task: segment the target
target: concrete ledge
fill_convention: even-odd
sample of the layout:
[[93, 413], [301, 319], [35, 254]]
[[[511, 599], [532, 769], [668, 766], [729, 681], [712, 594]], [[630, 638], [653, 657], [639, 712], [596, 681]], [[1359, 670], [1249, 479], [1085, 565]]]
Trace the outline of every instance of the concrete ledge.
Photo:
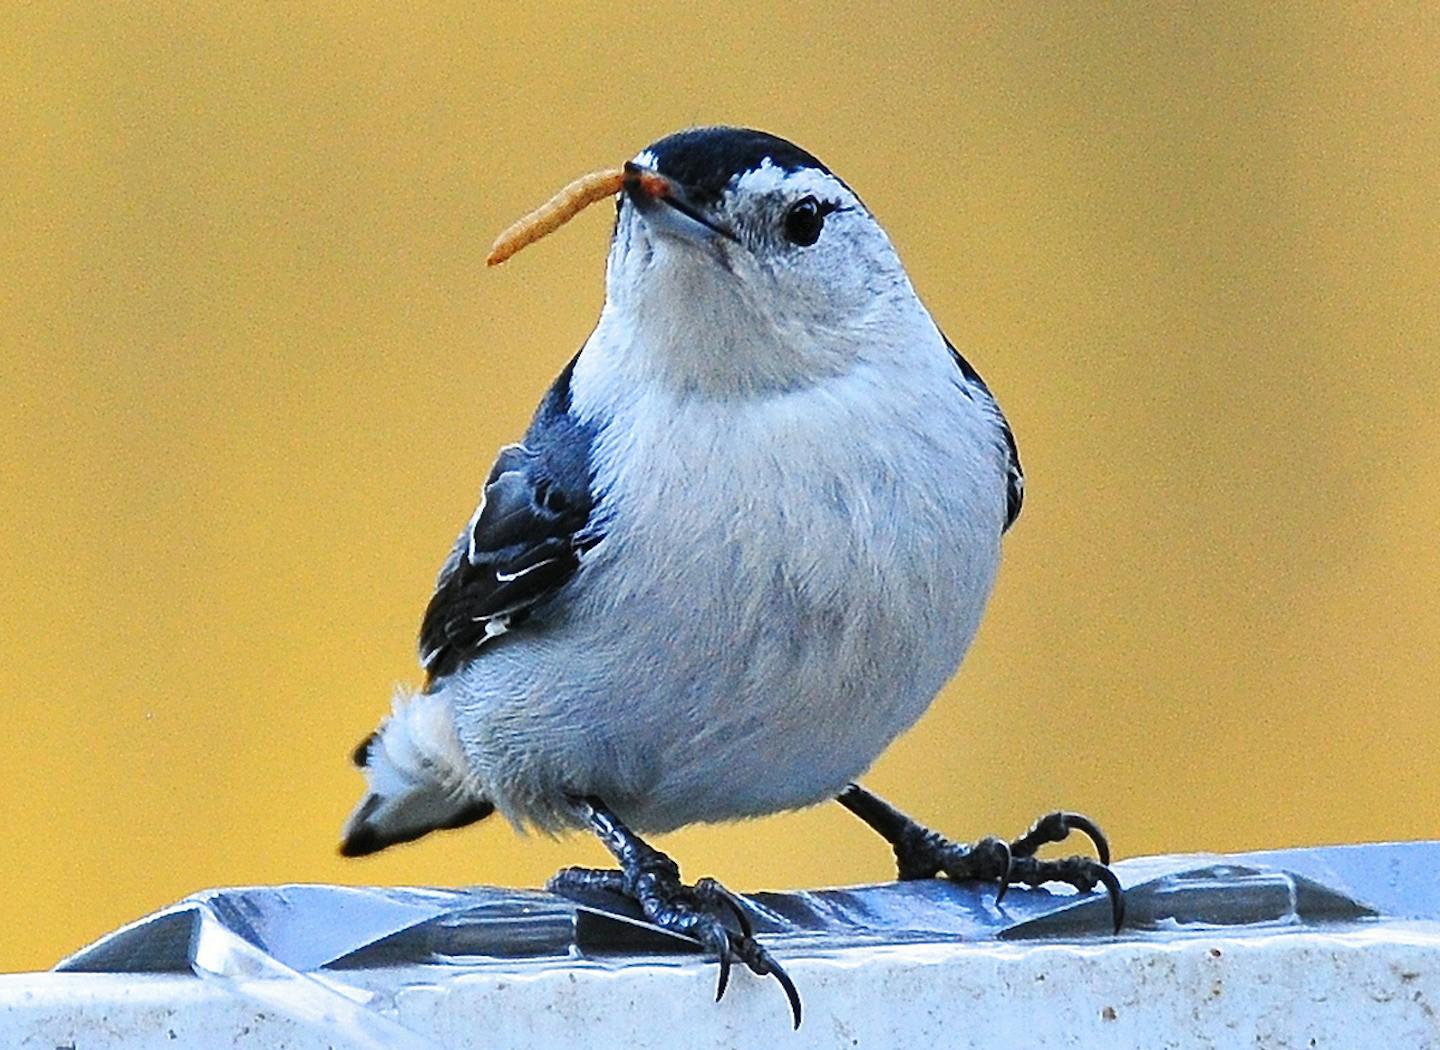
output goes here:
[[[621, 961], [424, 966], [325, 972], [308, 978], [415, 1033], [416, 1043], [462, 1050], [580, 1046], [637, 1050], [701, 1047], [1137, 1047], [1440, 1047], [1440, 927], [1433, 923], [1380, 923], [1362, 930], [1189, 937], [1169, 943], [1147, 938], [1098, 944], [940, 944], [848, 949], [784, 959], [804, 996], [806, 1016], [800, 1031], [791, 1032], [784, 998], [773, 982], [737, 972], [724, 1002], [713, 1003], [715, 969], [690, 958], [657, 955]], [[230, 988], [225, 983], [172, 974], [31, 974], [0, 977], [0, 1032], [7, 1047], [156, 1050], [180, 1047], [285, 1047], [297, 1050], [392, 1044], [380, 1036], [346, 1032], [345, 1012], [286, 1014], [283, 1000], [268, 1010], [249, 994], [268, 982], [278, 994], [283, 978], [257, 978]]]
[[627, 900], [570, 899], [536, 891], [284, 886], [207, 890], [109, 934], [48, 973], [0, 976], [0, 1047], [51, 1050], [196, 1047], [377, 1048], [397, 1050], [566, 1047], [685, 1050], [689, 1048], [928, 1047], [1207, 1047], [1440, 1049], [1440, 843], [1399, 843], [1232, 855], [1137, 858], [1114, 865], [1129, 910], [1125, 930], [1114, 936], [1105, 895], [1016, 888], [997, 906], [993, 886], [931, 881], [745, 897], [750, 921], [799, 986], [805, 1023], [792, 1032], [787, 1002], [777, 982], [737, 968], [723, 1003], [713, 1002], [718, 969], [688, 942], [649, 925]]

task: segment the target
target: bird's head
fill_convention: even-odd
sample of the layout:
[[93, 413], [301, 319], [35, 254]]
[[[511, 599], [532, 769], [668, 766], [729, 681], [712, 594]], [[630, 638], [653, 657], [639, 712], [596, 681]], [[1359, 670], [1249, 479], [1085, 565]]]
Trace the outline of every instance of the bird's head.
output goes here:
[[852, 368], [856, 355], [878, 351], [912, 325], [930, 325], [889, 240], [858, 196], [813, 155], [777, 136], [747, 129], [707, 127], [684, 130], [655, 142], [626, 164], [607, 276], [607, 310], [617, 327], [632, 334], [650, 364], [683, 386], [714, 391], [797, 387]]

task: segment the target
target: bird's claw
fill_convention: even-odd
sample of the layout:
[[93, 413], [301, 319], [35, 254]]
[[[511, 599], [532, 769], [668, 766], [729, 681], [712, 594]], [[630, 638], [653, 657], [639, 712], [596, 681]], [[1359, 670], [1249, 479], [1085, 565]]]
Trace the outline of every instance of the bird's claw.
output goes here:
[[741, 906], [735, 895], [711, 877], [704, 877], [694, 884], [692, 891], [698, 900], [711, 907], [718, 905], [725, 907], [734, 917], [743, 935], [748, 938], [753, 938], [753, 927], [748, 916]]
[[1002, 882], [1002, 892], [997, 897], [997, 905], [1006, 886], [1017, 882], [1033, 887], [1056, 882], [1067, 884], [1083, 893], [1092, 891], [1097, 885], [1104, 885], [1110, 900], [1114, 929], [1118, 933], [1124, 921], [1124, 897], [1119, 881], [1109, 867], [1089, 857], [1075, 856], [1052, 860], [1016, 856]]
[[[1009, 843], [988, 837], [969, 845], [955, 843], [917, 824], [910, 825], [895, 846], [901, 879], [930, 877], [942, 873], [951, 879], [993, 881], [997, 883], [996, 905], [1002, 902], [1012, 884], [1019, 883], [1033, 887], [1052, 882], [1065, 883], [1084, 893], [1102, 884], [1108, 892], [1116, 933], [1123, 926], [1124, 902], [1120, 883], [1109, 867], [1110, 854], [1108, 841], [1096, 824], [1084, 815], [1066, 811], [1056, 811], [1039, 818], [1029, 830]], [[1082, 833], [1093, 842], [1100, 860], [1079, 856], [1045, 861], [1034, 856], [1040, 847], [1063, 841], [1073, 830]]]
[[[760, 976], [773, 976], [781, 986], [788, 1000], [792, 1016], [793, 1027], [799, 1029], [802, 1016], [802, 1007], [797, 988], [788, 974], [762, 945], [749, 935], [739, 936], [731, 934], [731, 946], [735, 953], [749, 968], [752, 972]], [[717, 993], [717, 1002], [724, 989], [723, 983]]]
[[1107, 838], [1094, 822], [1082, 814], [1066, 811], [1054, 811], [1038, 819], [1030, 829], [1010, 844], [1012, 853], [1020, 857], [1031, 857], [1043, 845], [1061, 842], [1073, 831], [1079, 831], [1090, 839], [1095, 848], [1101, 865], [1109, 866], [1110, 862], [1110, 851]]
[[[1068, 811], [1054, 811], [1039, 818], [1028, 831], [1010, 843], [1011, 863], [1002, 882], [997, 904], [1009, 884], [1018, 881], [1033, 887], [1048, 882], [1063, 882], [1082, 892], [1090, 892], [1098, 884], [1104, 885], [1110, 900], [1115, 933], [1120, 931], [1124, 917], [1124, 897], [1118, 880], [1110, 868], [1110, 850], [1107, 838], [1098, 826], [1085, 815]], [[1099, 861], [1081, 856], [1073, 856], [1057, 860], [1040, 860], [1033, 856], [1042, 845], [1061, 842], [1077, 830], [1092, 841]]]
[[[664, 928], [683, 933], [695, 939], [719, 959], [716, 1001], [721, 1001], [727, 989], [733, 960], [738, 960], [759, 976], [773, 976], [781, 986], [789, 1002], [794, 1026], [798, 1029], [801, 1018], [801, 1002], [793, 981], [771, 954], [754, 938], [752, 925], [735, 895], [712, 878], [704, 878], [687, 888], [676, 879], [671, 886], [652, 885], [653, 908], [642, 899], [642, 908], [652, 921]], [[721, 918], [726, 914], [733, 916], [739, 929], [731, 929]]]
[[[548, 888], [554, 891], [601, 888], [622, 894], [637, 902], [646, 918], [658, 927], [696, 941], [718, 959], [719, 969], [715, 998], [718, 1003], [727, 990], [734, 960], [740, 961], [758, 976], [773, 976], [781, 986], [789, 1003], [794, 1027], [799, 1028], [802, 1006], [796, 986], [780, 964], [753, 936], [753, 926], [736, 896], [712, 878], [702, 878], [689, 887], [680, 882], [678, 870], [662, 853], [652, 858], [646, 858], [631, 871], [573, 868], [564, 869], [551, 879]], [[732, 929], [723, 919], [732, 916], [738, 929]]]

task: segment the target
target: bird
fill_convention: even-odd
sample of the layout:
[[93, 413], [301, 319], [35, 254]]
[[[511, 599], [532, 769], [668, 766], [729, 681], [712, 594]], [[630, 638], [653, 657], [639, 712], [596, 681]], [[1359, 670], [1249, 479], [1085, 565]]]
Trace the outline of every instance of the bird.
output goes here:
[[[685, 885], [676, 862], [641, 838], [691, 824], [735, 821], [837, 800], [891, 843], [902, 880], [938, 876], [996, 882], [1108, 889], [1118, 931], [1124, 905], [1100, 828], [1078, 812], [1050, 812], [1018, 838], [955, 842], [917, 822], [857, 783], [879, 755], [929, 707], [971, 646], [997, 575], [1003, 536], [1021, 512], [1025, 482], [1013, 433], [993, 394], [924, 307], [886, 232], [852, 188], [811, 153], [783, 138], [747, 127], [709, 126], [683, 129], [655, 141], [624, 164], [605, 272], [605, 301], [593, 332], [544, 394], [522, 439], [500, 450], [471, 515], [442, 565], [418, 635], [424, 686], [398, 694], [386, 719], [353, 753], [367, 788], [342, 831], [342, 854], [359, 856], [498, 814], [520, 829], [593, 832], [617, 859], [617, 869], [564, 868], [549, 884], [557, 892], [607, 888], [633, 900], [652, 923], [691, 938], [719, 960], [719, 999], [735, 961], [782, 984], [798, 1028], [801, 1002], [788, 973], [753, 935], [741, 899], [710, 878]], [[1035, 851], [1077, 830], [1092, 839], [1099, 858], [1039, 859]]]

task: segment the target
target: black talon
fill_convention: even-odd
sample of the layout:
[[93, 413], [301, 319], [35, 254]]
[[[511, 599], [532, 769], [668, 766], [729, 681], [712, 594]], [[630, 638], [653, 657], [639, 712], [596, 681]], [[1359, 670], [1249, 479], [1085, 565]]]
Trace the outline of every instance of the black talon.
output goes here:
[[784, 970], [775, 965], [772, 971], [773, 976], [778, 980], [788, 999], [792, 1014], [793, 1022], [793, 1027], [796, 1031], [800, 1026], [802, 1018], [802, 1007], [798, 991], [792, 980]]
[[798, 1029], [801, 1023], [802, 1011], [801, 1001], [795, 985], [787, 973], [774, 959], [765, 948], [751, 939], [744, 947], [742, 957], [752, 971], [758, 975], [767, 975], [775, 977], [786, 994], [791, 1009], [794, 1029]]
[[997, 891], [995, 899], [995, 906], [998, 907], [1003, 901], [1012, 883], [1013, 861], [1013, 854], [1009, 859], [1004, 872], [1000, 877]]
[[1078, 830], [1089, 838], [1094, 846], [1101, 865], [1108, 867], [1111, 861], [1111, 854], [1107, 838], [1096, 824], [1084, 815], [1075, 813], [1066, 813], [1067, 822], [1072, 830]]
[[744, 911], [727, 893], [722, 899], [726, 901], [740, 926], [743, 936], [750, 938], [754, 935], [753, 927], [749, 918]]
[[1125, 912], [1123, 892], [1118, 879], [1110, 869], [1103, 865], [1094, 873], [1105, 886], [1110, 899], [1114, 926], [1114, 933], [1118, 934], [1122, 928]]
[[1011, 842], [1012, 850], [1017, 856], [1031, 856], [1043, 845], [1061, 842], [1073, 831], [1079, 831], [1090, 839], [1095, 848], [1101, 864], [1109, 866], [1110, 852], [1106, 837], [1096, 824], [1082, 814], [1066, 811], [1054, 811], [1042, 817], [1024, 834]]
[[717, 1003], [721, 1001], [728, 986], [731, 964], [728, 951], [723, 951], [719, 957], [719, 975], [715, 999]]

